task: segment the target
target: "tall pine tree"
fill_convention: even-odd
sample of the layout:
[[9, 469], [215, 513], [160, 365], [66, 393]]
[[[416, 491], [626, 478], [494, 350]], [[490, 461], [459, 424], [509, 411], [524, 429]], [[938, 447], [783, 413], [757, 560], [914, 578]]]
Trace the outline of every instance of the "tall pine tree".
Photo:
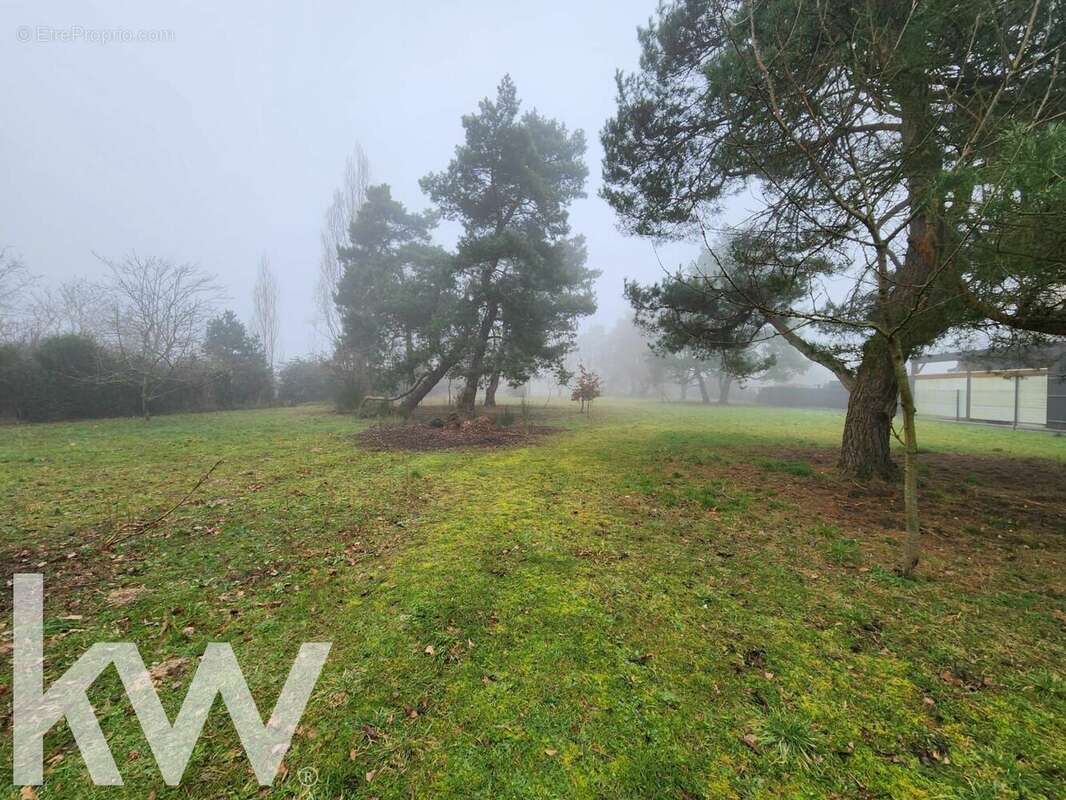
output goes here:
[[472, 415], [478, 389], [484, 379], [493, 391], [501, 375], [516, 383], [549, 366], [561, 369], [563, 356], [571, 348], [576, 319], [595, 310], [591, 284], [596, 274], [585, 266], [585, 247], [581, 238], [570, 238], [569, 207], [572, 201], [583, 196], [587, 170], [583, 160], [585, 141], [582, 131], [569, 132], [564, 125], [532, 111], [521, 114], [515, 86], [509, 76], [501, 80], [495, 100], [483, 99], [477, 113], [464, 116], [465, 138], [446, 170], [426, 176], [420, 183], [445, 218], [459, 222], [464, 230], [457, 249], [455, 266], [471, 322], [459, 367], [465, 382], [459, 398], [460, 410]]

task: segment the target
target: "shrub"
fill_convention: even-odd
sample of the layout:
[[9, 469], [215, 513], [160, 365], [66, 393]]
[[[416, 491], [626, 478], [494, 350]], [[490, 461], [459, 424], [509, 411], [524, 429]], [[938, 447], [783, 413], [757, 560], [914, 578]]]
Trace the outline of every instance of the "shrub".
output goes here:
[[278, 396], [280, 402], [287, 405], [315, 402], [323, 402], [330, 399], [333, 385], [333, 375], [328, 362], [317, 358], [296, 358], [287, 362], [280, 370]]

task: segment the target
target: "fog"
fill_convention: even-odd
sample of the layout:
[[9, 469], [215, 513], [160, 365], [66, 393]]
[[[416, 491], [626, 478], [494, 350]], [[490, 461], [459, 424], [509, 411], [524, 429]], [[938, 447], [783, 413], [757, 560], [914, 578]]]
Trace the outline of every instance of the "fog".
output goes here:
[[[587, 132], [588, 197], [573, 206], [572, 227], [589, 238], [589, 265], [603, 271], [597, 285], [599, 311], [583, 326], [610, 325], [628, 312], [621, 291], [624, 277], [649, 280], [696, 255], [697, 244], [657, 245], [619, 233], [610, 207], [598, 197], [600, 162], [599, 128], [614, 109], [614, 74], [637, 65], [636, 29], [654, 9], [646, 0], [505, 4], [484, 2], [170, 4], [153, 7], [143, 3], [5, 3], [0, 68], [7, 121], [0, 131], [0, 165], [6, 180], [0, 203], [0, 243], [15, 249], [31, 271], [53, 282], [77, 276], [101, 277], [105, 269], [92, 253], [118, 258], [129, 252], [197, 263], [221, 278], [228, 306], [249, 320], [257, 263], [267, 255], [281, 283], [281, 353], [287, 357], [326, 348], [311, 326], [322, 217], [353, 145], [360, 143], [369, 157], [373, 181], [392, 184], [394, 196], [413, 208], [427, 207], [417, 178], [446, 165], [462, 135], [460, 120], [510, 72], [526, 105]], [[116, 29], [120, 37], [152, 31], [147, 42], [98, 41]], [[742, 217], [744, 202], [737, 200], [727, 216]]]

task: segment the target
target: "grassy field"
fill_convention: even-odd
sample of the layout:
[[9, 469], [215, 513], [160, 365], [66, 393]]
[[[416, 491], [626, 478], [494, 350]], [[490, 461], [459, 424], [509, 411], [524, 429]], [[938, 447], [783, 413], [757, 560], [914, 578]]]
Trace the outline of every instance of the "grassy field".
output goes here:
[[[903, 521], [897, 489], [843, 482], [831, 467], [843, 419], [838, 413], [603, 402], [590, 421], [560, 409], [545, 420], [562, 430], [522, 447], [417, 453], [368, 451], [354, 437], [368, 423], [310, 408], [0, 428], [0, 546], [5, 570], [46, 573], [46, 680], [53, 680], [94, 641], [135, 641], [147, 664], [165, 664], [164, 704], [174, 714], [206, 642], [231, 641], [262, 711], [271, 708], [301, 641], [332, 641], [334, 646], [274, 788], [259, 789], [227, 717], [217, 704], [179, 789], [165, 787], [113, 671], [93, 686], [91, 697], [126, 784], [122, 789], [93, 787], [65, 725], [46, 738], [46, 782], [37, 797], [572, 798], [1061, 798], [1066, 769], [1066, 437], [921, 421], [927, 554], [914, 581], [901, 581], [891, 571]], [[4, 730], [0, 756], [10, 785], [10, 590], [5, 588], [0, 693]], [[173, 506], [218, 458], [223, 461], [196, 495], [152, 529], [110, 545]], [[298, 779], [309, 766], [316, 771], [313, 787]]]

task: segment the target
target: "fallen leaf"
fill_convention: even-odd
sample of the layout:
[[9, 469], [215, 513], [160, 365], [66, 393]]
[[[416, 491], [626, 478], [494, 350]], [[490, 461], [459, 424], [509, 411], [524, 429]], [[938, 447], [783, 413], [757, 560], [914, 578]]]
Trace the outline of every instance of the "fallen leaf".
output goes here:
[[950, 670], [945, 670], [940, 673], [940, 678], [947, 683], [954, 686], [961, 686], [963, 682], [954, 674]]
[[107, 596], [107, 604], [112, 607], [119, 607], [127, 605], [135, 600], [142, 594], [147, 591], [147, 587], [143, 586], [135, 586], [115, 589], [109, 592]]
[[384, 737], [384, 732], [372, 725], [368, 724], [364, 724], [362, 727], [363, 732], [370, 741], [375, 741]]

